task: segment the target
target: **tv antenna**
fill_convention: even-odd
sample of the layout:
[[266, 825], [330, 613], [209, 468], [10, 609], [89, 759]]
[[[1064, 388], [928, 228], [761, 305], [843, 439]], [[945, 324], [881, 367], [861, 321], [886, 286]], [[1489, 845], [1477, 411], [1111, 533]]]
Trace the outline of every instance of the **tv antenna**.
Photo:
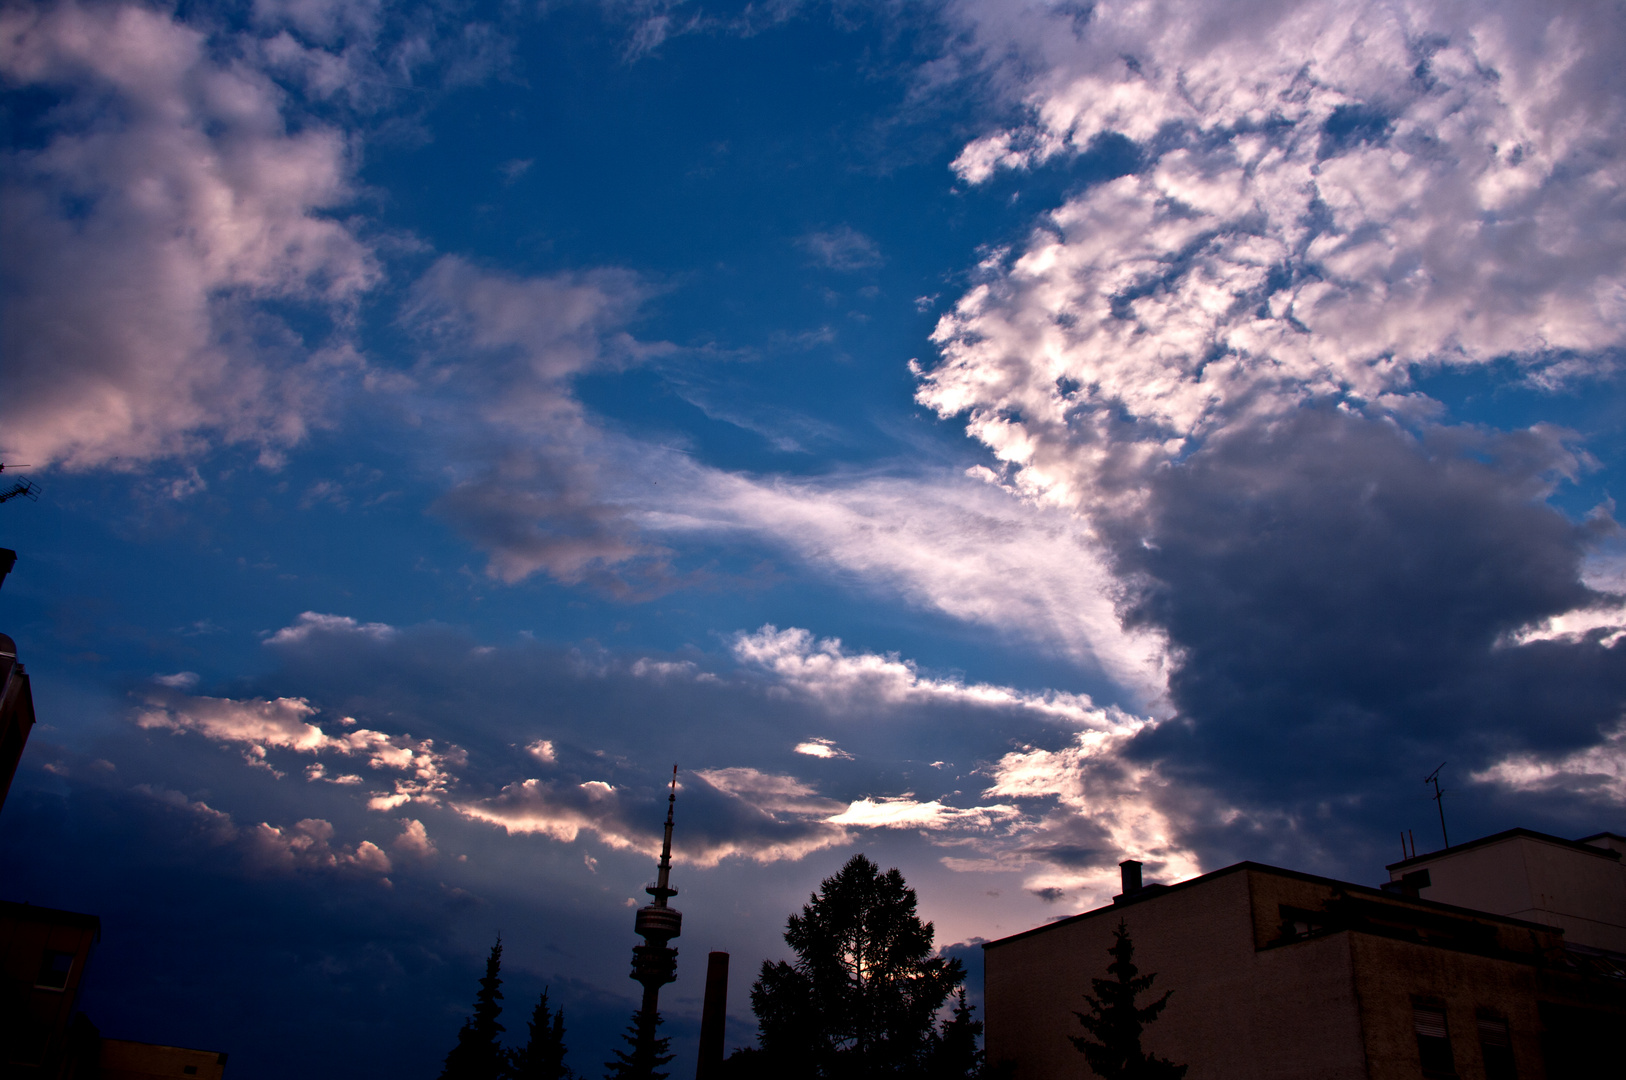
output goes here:
[[[32, 501], [38, 501], [40, 488], [30, 480], [23, 478], [4, 490], [0, 490], [0, 505], [17, 497], [24, 497]], [[0, 473], [4, 472], [8, 467], [14, 469], [32, 467], [27, 465], [19, 466], [0, 462]]]
[[1441, 771], [1448, 762], [1442, 762], [1434, 771], [1424, 778], [1423, 783], [1433, 785], [1434, 791], [1432, 798], [1437, 802], [1445, 849], [1450, 848], [1443, 810], [1443, 797], [1445, 793], [1441, 788], [1438, 777]]

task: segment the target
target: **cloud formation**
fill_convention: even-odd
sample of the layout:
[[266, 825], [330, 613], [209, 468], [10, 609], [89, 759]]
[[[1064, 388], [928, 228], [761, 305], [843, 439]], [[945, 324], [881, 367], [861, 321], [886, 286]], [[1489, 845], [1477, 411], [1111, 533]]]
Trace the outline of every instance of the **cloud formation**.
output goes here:
[[1537, 792], [1556, 769], [1601, 769], [1626, 691], [1614, 644], [1619, 598], [1596, 591], [1587, 555], [1618, 531], [1605, 506], [1574, 522], [1548, 500], [1590, 466], [1576, 435], [1543, 424], [1510, 433], [1450, 424], [1444, 406], [1414, 391], [1419, 374], [1500, 364], [1532, 386], [1555, 388], [1614, 370], [1626, 330], [1626, 164], [1612, 135], [1626, 109], [1626, 78], [1616, 62], [1626, 25], [1591, 4], [1339, 5], [1312, 0], [1237, 8], [1163, 0], [1092, 5], [1088, 11], [969, 2], [951, 8], [971, 42], [965, 55], [1022, 105], [1023, 120], [967, 144], [954, 167], [972, 189], [1030, 170], [1077, 168], [1090, 181], [1043, 217], [1022, 244], [989, 252], [970, 288], [936, 326], [940, 362], [917, 366], [919, 402], [963, 423], [996, 459], [991, 478], [1014, 496], [1074, 512], [1095, 543], [1123, 625], [1164, 643], [1170, 719], [1123, 743], [1124, 768], [1149, 768], [1221, 809], [1171, 818], [1185, 845], [1260, 856], [1261, 837], [1365, 828], [1363, 795], [1423, 757], [1471, 761], [1479, 776]]
[[637, 341], [623, 328], [646, 291], [633, 275], [614, 270], [523, 279], [481, 269], [449, 255], [437, 261], [416, 285], [404, 317], [425, 345], [423, 392], [414, 407], [435, 417], [442, 436], [434, 451], [455, 461], [453, 484], [437, 503], [435, 511], [490, 556], [487, 573], [510, 584], [540, 571], [569, 584], [587, 580], [617, 586], [613, 568], [654, 551], [635, 536], [621, 490], [629, 472], [624, 440], [604, 435], [581, 406], [570, 380], [586, 372], [624, 367], [661, 350]]
[[285, 92], [262, 71], [213, 48], [206, 34], [144, 5], [65, 3], [11, 6], [0, 17], [0, 75], [11, 85], [55, 96], [39, 143], [14, 145], [0, 161], [0, 305], [0, 344], [12, 368], [0, 413], [12, 451], [37, 464], [85, 468], [191, 454], [213, 439], [256, 446], [273, 458], [324, 414], [327, 382], [353, 360], [341, 341], [308, 343], [256, 304], [277, 299], [338, 319], [380, 278], [370, 247], [333, 213], [352, 199], [353, 149], [342, 131], [320, 123], [289, 124]]
[[878, 265], [883, 261], [880, 249], [873, 239], [846, 224], [831, 230], [810, 232], [796, 241], [814, 263], [825, 268], [840, 271], [854, 271]]
[[[389, 810], [414, 800], [434, 805], [441, 800], [453, 778], [452, 770], [466, 762], [466, 754], [456, 745], [437, 750], [433, 739], [415, 740], [409, 735], [392, 735], [356, 725], [354, 718], [342, 717], [337, 722], [345, 730], [333, 736], [308, 720], [319, 711], [303, 698], [252, 699], [244, 700], [190, 696], [176, 692], [153, 690], [133, 717], [138, 728], [198, 734], [219, 744], [243, 746], [245, 760], [281, 775], [271, 761], [270, 750], [285, 750], [307, 755], [333, 754], [364, 759], [369, 769], [402, 774], [393, 778], [393, 791], [372, 792], [368, 805], [375, 810]], [[307, 780], [328, 779], [320, 761], [307, 770]], [[351, 632], [366, 633], [352, 621], [329, 618], [328, 629], [347, 623]], [[354, 781], [353, 777], [339, 776], [334, 782]]]
[[1416, 365], [1469, 365], [1517, 355], [1537, 379], [1558, 380], [1602, 362], [1626, 332], [1626, 197], [1619, 146], [1605, 137], [1626, 119], [1626, 79], [1613, 59], [1626, 44], [1626, 30], [1612, 11], [1589, 3], [1396, 6], [1308, 1], [1253, 6], [1245, 12], [1184, 0], [1146, 4], [1106, 2], [1076, 16], [1068, 10], [967, 3], [957, 8], [991, 58], [1023, 56], [1021, 95], [1032, 120], [970, 143], [954, 165], [967, 183], [1101, 150], [1105, 141], [1128, 140], [1139, 160], [1132, 175], [1089, 188], [1052, 211], [1014, 258], [991, 256], [984, 277], [936, 327], [943, 362], [923, 372], [919, 399], [945, 416], [968, 414], [968, 430], [1011, 467], [1017, 489], [1071, 506], [1111, 505], [1134, 495], [1141, 476], [1230, 424], [1259, 422], [1315, 401], [1341, 400], [1379, 412], [1396, 407]]
[[1102, 672], [1123, 688], [1138, 708], [1151, 708], [1163, 692], [1167, 658], [1163, 640], [1155, 627], [1125, 627], [1116, 610], [1125, 593], [1098, 538], [1072, 514], [1025, 503], [977, 477], [926, 474], [912, 477], [832, 477], [817, 481], [758, 479], [688, 466], [676, 471], [673, 495], [644, 514], [640, 523], [660, 535], [749, 534], [788, 550], [839, 580], [896, 595], [914, 605], [1001, 632]]
[[1119, 862], [1131, 858], [1145, 862], [1148, 873], [1177, 882], [1203, 873], [1202, 863], [1183, 836], [1190, 828], [1181, 804], [1201, 799], [1201, 792], [1171, 793], [1169, 782], [1155, 768], [1126, 760], [1126, 745], [1135, 733], [1127, 731], [1080, 731], [1072, 744], [1054, 751], [1031, 747], [1007, 753], [990, 770], [992, 782], [983, 796], [1049, 804], [1037, 821], [1013, 842], [992, 850], [994, 865], [1027, 868], [1025, 884], [1028, 890], [1050, 901], [1069, 894], [1086, 906], [1107, 902], [1119, 888]]
[[[754, 633], [735, 635], [732, 651], [737, 659], [769, 670], [782, 686], [837, 705], [951, 704], [1027, 711], [1070, 726], [1138, 729], [1140, 722], [1116, 708], [1100, 708], [1086, 695], [1052, 691], [1033, 693], [996, 685], [923, 677], [915, 664], [894, 654], [847, 653], [838, 639], [816, 639], [809, 631], [793, 627], [782, 630], [768, 624]], [[817, 743], [824, 752], [798, 747], [798, 752], [824, 757], [835, 756], [822, 739]]]
[[[726, 857], [739, 856], [761, 863], [799, 859], [810, 853], [850, 841], [850, 834], [830, 820], [842, 805], [819, 796], [813, 788], [792, 777], [767, 773], [748, 766], [699, 770], [680, 786], [684, 817], [681, 861], [687, 865], [713, 866]], [[602, 780], [571, 784], [531, 779], [506, 787], [494, 798], [455, 804], [455, 809], [466, 817], [498, 826], [512, 834], [541, 834], [566, 844], [588, 830], [609, 847], [657, 855], [661, 842], [659, 806], [645, 790], [630, 794]]]
[[1618, 806], [1626, 804], [1626, 725], [1617, 725], [1597, 744], [1565, 754], [1551, 755], [1524, 753], [1510, 756], [1471, 775], [1475, 782], [1493, 784], [1518, 792], [1595, 799]]

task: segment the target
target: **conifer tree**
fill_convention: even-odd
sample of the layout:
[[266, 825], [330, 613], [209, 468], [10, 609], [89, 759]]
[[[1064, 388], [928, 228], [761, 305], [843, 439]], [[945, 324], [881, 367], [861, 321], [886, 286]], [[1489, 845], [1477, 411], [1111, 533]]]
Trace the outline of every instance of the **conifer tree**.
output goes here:
[[498, 1018], [501, 1012], [500, 969], [502, 948], [500, 936], [491, 950], [475, 1001], [473, 1014], [460, 1031], [457, 1045], [447, 1054], [441, 1080], [503, 1080], [508, 1059], [498, 1041], [498, 1035], [505, 1030]]
[[574, 1074], [564, 1063], [565, 1054], [563, 1010], [550, 1011], [547, 990], [544, 989], [528, 1023], [528, 1041], [524, 1047], [511, 1052], [509, 1076], [514, 1080], [573, 1080]]
[[934, 1035], [927, 1061], [926, 1075], [931, 1080], [974, 1080], [983, 1074], [983, 1052], [976, 1043], [983, 1030], [983, 1022], [973, 1019], [974, 1007], [968, 1004], [963, 986], [957, 990], [956, 1003], [950, 1018], [942, 1022], [940, 1032]]
[[1091, 1014], [1074, 1013], [1089, 1035], [1068, 1037], [1085, 1056], [1092, 1070], [1104, 1080], [1181, 1080], [1188, 1067], [1142, 1051], [1141, 1036], [1144, 1026], [1154, 1021], [1166, 1006], [1172, 991], [1166, 991], [1162, 997], [1143, 1006], [1136, 1005], [1136, 998], [1151, 988], [1156, 974], [1139, 975], [1133, 960], [1133, 944], [1125, 922], [1120, 920], [1109, 954], [1115, 958], [1107, 970], [1114, 978], [1092, 980], [1094, 995], [1084, 995]]
[[657, 1070], [671, 1062], [674, 1056], [668, 1052], [670, 1038], [657, 1036], [662, 1020], [658, 1012], [651, 1015], [640, 1010], [635, 1012], [631, 1022], [622, 1037], [628, 1046], [628, 1051], [614, 1050], [616, 1061], [605, 1063], [607, 1080], [666, 1080], [668, 1074]]

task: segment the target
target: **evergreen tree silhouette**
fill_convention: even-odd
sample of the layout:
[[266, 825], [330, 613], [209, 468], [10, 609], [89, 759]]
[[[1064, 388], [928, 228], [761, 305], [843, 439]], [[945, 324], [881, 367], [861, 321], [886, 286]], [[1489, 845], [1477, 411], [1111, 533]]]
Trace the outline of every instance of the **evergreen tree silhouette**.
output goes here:
[[1133, 960], [1133, 944], [1125, 922], [1121, 918], [1109, 953], [1114, 959], [1107, 971], [1116, 978], [1092, 979], [1094, 995], [1084, 995], [1091, 1014], [1074, 1013], [1089, 1035], [1068, 1037], [1085, 1056], [1092, 1070], [1104, 1080], [1181, 1080], [1189, 1067], [1144, 1052], [1140, 1042], [1144, 1026], [1154, 1021], [1166, 1005], [1173, 991], [1166, 991], [1161, 998], [1138, 1007], [1136, 997], [1150, 989], [1156, 974], [1139, 975]]
[[528, 1041], [523, 1048], [511, 1052], [509, 1075], [513, 1080], [573, 1080], [574, 1074], [564, 1063], [565, 1054], [563, 1009], [550, 1012], [547, 989], [544, 989], [528, 1023]]
[[974, 1007], [967, 1003], [965, 990], [962, 986], [957, 992], [956, 1003], [950, 1018], [942, 1022], [940, 1032], [933, 1036], [927, 1058], [926, 1075], [930, 1080], [974, 1080], [983, 1074], [983, 1051], [978, 1048], [977, 1041], [983, 1030], [983, 1023], [973, 1018]]
[[498, 1034], [506, 1029], [497, 1021], [501, 1012], [500, 969], [502, 946], [499, 936], [488, 957], [485, 976], [480, 980], [480, 989], [476, 996], [473, 1014], [460, 1031], [457, 1045], [447, 1054], [441, 1080], [503, 1080], [507, 1065], [507, 1058], [498, 1041]]
[[622, 1038], [628, 1044], [628, 1051], [614, 1050], [616, 1061], [605, 1063], [606, 1080], [666, 1080], [668, 1073], [655, 1071], [672, 1061], [674, 1056], [668, 1052], [670, 1038], [657, 1036], [662, 1019], [657, 1011], [651, 1016], [640, 1010], [634, 1013], [633, 1018]]

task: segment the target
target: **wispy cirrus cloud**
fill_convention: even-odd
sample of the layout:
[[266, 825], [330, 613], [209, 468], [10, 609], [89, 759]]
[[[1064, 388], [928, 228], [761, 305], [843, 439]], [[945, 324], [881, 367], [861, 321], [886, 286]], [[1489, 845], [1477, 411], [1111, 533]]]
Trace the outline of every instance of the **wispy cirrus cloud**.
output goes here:
[[810, 232], [799, 238], [797, 244], [817, 266], [839, 271], [855, 271], [879, 265], [884, 261], [880, 249], [873, 239], [847, 225], [843, 225], [834, 229]]
[[675, 469], [674, 494], [647, 508], [639, 521], [657, 535], [749, 534], [794, 553], [822, 572], [865, 590], [895, 594], [910, 603], [1032, 643], [1107, 675], [1140, 707], [1153, 707], [1163, 693], [1168, 659], [1164, 639], [1156, 627], [1125, 625], [1117, 611], [1128, 590], [1111, 569], [1107, 548], [1071, 513], [1026, 503], [975, 476], [931, 474], [901, 477], [832, 477], [818, 482], [752, 478], [685, 465]]

